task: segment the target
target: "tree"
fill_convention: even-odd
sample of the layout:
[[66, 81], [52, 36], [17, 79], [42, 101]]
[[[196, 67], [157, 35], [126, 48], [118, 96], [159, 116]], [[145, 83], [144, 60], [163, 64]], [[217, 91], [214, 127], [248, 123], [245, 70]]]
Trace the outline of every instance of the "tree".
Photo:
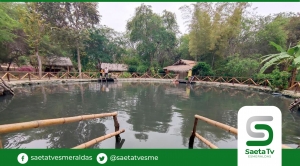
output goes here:
[[297, 41], [298, 43], [300, 40], [300, 13], [298, 13], [298, 15], [291, 17], [288, 24], [287, 24], [285, 28], [288, 32], [287, 44], [287, 48], [289, 48], [289, 47], [297, 45]]
[[187, 59], [191, 60], [194, 58], [190, 55], [189, 50], [189, 35], [187, 34], [184, 35], [179, 38], [179, 43], [178, 52], [179, 56], [178, 60], [179, 58], [183, 59]]
[[33, 50], [34, 54], [37, 58], [38, 64], [39, 78], [42, 78], [42, 62], [41, 57], [39, 54], [41, 44], [45, 38], [47, 38], [47, 32], [48, 25], [45, 21], [41, 16], [37, 9], [38, 9], [37, 3], [26, 3], [26, 4], [25, 8], [20, 9], [20, 21], [24, 30], [27, 35], [29, 45]]
[[162, 16], [152, 12], [151, 6], [143, 4], [136, 8], [135, 14], [133, 18], [127, 22], [127, 29], [129, 36], [130, 41], [136, 46], [137, 53], [141, 58], [145, 64], [152, 66], [157, 66], [157, 62], [162, 65], [163, 65], [166, 59], [171, 59], [169, 58], [176, 55], [174, 51], [176, 46], [176, 33], [178, 30], [178, 26], [176, 22], [175, 14], [164, 10]]
[[82, 57], [82, 63], [85, 68], [93, 69], [97, 68], [97, 65], [102, 62], [111, 63], [115, 63], [120, 61], [121, 57], [125, 52], [125, 42], [123, 38], [123, 34], [121, 34], [108, 27], [103, 26], [99, 28], [90, 29], [89, 32], [90, 38], [84, 41], [84, 53], [87, 55]]
[[[79, 75], [82, 79], [81, 70], [81, 65], [80, 50], [84, 47], [83, 43], [89, 36], [88, 29], [92, 28], [100, 22], [100, 15], [97, 9], [97, 3], [78, 3], [62, 2], [60, 3], [38, 3], [40, 12], [43, 13], [43, 18], [53, 26], [54, 26], [53, 31], [57, 32], [56, 37], [65, 42], [69, 44], [67, 44], [70, 48], [74, 48], [76, 50], [78, 67]], [[60, 37], [63, 36], [63, 38]]]
[[181, 8], [186, 18], [190, 19], [189, 26], [190, 31], [189, 38], [189, 52], [196, 60], [200, 60], [210, 62], [212, 67], [214, 68], [215, 62], [219, 58], [227, 57], [236, 53], [238, 48], [239, 40], [239, 36], [241, 32], [243, 14], [245, 10], [250, 5], [247, 3], [195, 3], [192, 10], [189, 6], [185, 6]]
[[18, 14], [19, 12], [19, 8], [24, 6], [23, 4], [11, 3], [2, 3], [2, 6], [0, 6], [0, 13], [3, 12], [5, 13], [0, 14], [0, 51], [1, 49], [0, 56], [0, 62], [4, 62], [8, 63], [8, 67], [7, 70], [9, 70], [10, 66], [11, 65], [13, 61], [17, 61], [19, 56], [21, 56], [27, 54], [28, 50], [28, 45], [26, 42], [26, 35], [22, 29], [21, 24], [18, 22], [19, 18]]
[[8, 70], [9, 72], [10, 65], [14, 62], [18, 62], [18, 58], [25, 55], [28, 55], [29, 47], [27, 41], [26, 43], [26, 38], [25, 34], [23, 30], [19, 29], [20, 30], [14, 30], [14, 32], [13, 33], [17, 36], [10, 42], [6, 42], [0, 43], [0, 51], [1, 49], [0, 56], [0, 61], [9, 63], [8, 64], [7, 72]]
[[19, 25], [18, 21], [11, 17], [11, 11], [14, 12], [15, 12], [15, 4], [11, 3], [1, 3], [0, 8], [0, 43], [8, 41], [13, 41], [13, 39], [17, 36], [14, 34], [14, 30], [19, 27]]
[[287, 30], [286, 32], [285, 27], [287, 24], [289, 19], [283, 15], [277, 14], [278, 15], [263, 17], [258, 20], [259, 22], [260, 29], [256, 32], [256, 47], [259, 51], [260, 54], [264, 55], [272, 53], [276, 53], [276, 49], [270, 45], [269, 44], [271, 41], [278, 44], [279, 45], [283, 48], [285, 49], [286, 48], [287, 38]]
[[274, 54], [265, 55], [263, 61], [261, 62], [265, 65], [261, 68], [260, 73], [262, 73], [268, 68], [274, 65], [277, 65], [282, 64], [285, 66], [285, 70], [289, 71], [291, 73], [291, 77], [289, 81], [289, 86], [292, 86], [295, 81], [296, 75], [297, 75], [297, 71], [300, 67], [300, 43], [297, 45], [291, 48], [286, 51], [279, 45], [273, 42], [269, 43], [274, 46], [280, 53]]

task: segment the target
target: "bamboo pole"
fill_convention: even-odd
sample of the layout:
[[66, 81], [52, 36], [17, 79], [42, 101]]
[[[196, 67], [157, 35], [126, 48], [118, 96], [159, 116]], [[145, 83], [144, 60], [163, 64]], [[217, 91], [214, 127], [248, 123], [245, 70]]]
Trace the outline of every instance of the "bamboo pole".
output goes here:
[[197, 133], [195, 133], [195, 136], [203, 142], [208, 146], [213, 149], [218, 149], [218, 147], [213, 144], [203, 137]]
[[4, 149], [1, 138], [1, 135], [0, 138], [0, 149]]
[[76, 122], [84, 120], [100, 118], [112, 116], [116, 116], [117, 114], [117, 112], [112, 112], [114, 113], [107, 113], [97, 114], [85, 115], [70, 117], [53, 119], [49, 119], [33, 121], [20, 123], [10, 124], [0, 125], [0, 134], [3, 133], [8, 133], [23, 130], [34, 128], [44, 127], [53, 125], [57, 125], [62, 124]]
[[84, 149], [89, 147], [95, 144], [103, 141], [107, 139], [120, 134], [126, 131], [123, 128], [122, 130], [111, 133], [104, 136], [102, 136], [87, 142], [77, 146], [71, 149]]
[[202, 120], [208, 123], [224, 130], [229, 131], [229, 132], [234, 134], [236, 135], [238, 134], [238, 130], [237, 129], [222, 123], [212, 120], [202, 116], [196, 115], [195, 114], [195, 118]]
[[292, 149], [292, 148], [283, 144], [282, 145], [282, 149]]

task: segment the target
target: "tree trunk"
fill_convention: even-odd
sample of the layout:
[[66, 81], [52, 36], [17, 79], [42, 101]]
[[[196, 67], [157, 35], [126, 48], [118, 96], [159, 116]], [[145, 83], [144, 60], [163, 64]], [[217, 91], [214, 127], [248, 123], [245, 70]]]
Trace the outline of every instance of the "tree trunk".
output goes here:
[[215, 55], [213, 55], [212, 60], [211, 68], [214, 69], [214, 63]]
[[291, 87], [293, 85], [296, 79], [297, 72], [297, 68], [294, 68], [292, 71], [291, 80], [290, 78], [289, 87]]
[[8, 72], [10, 69], [11, 63], [13, 62], [9, 62], [7, 69]]
[[77, 54], [78, 68], [79, 74], [79, 78], [82, 78], [81, 71], [81, 64], [80, 55], [79, 46], [77, 43]]
[[39, 79], [43, 78], [42, 77], [42, 64], [41, 59], [38, 53], [39, 53], [37, 48], [36, 47], [35, 53], [37, 57], [38, 63], [38, 67]]

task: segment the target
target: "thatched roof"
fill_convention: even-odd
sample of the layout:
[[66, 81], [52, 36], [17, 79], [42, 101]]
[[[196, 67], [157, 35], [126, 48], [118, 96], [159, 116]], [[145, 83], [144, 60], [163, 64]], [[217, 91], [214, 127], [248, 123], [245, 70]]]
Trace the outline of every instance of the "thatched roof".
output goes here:
[[124, 64], [120, 64], [106, 63], [101, 63], [101, 68], [104, 69], [107, 67], [109, 71], [128, 71], [128, 65]]
[[177, 72], [186, 72], [191, 69], [195, 66], [197, 62], [196, 61], [186, 60], [181, 59], [175, 63], [171, 66], [166, 66], [168, 67], [162, 68], [165, 70]]
[[48, 57], [44, 59], [43, 64], [43, 65], [50, 66], [61, 66], [59, 67], [73, 66], [71, 59], [67, 57]]

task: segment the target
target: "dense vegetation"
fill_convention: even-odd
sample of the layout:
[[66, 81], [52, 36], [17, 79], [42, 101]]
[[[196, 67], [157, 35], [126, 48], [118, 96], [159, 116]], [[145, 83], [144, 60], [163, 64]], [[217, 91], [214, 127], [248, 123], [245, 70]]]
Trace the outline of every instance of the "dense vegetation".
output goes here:
[[[156, 72], [180, 59], [196, 60], [200, 63], [194, 68], [195, 74], [204, 75], [227, 76], [262, 78], [278, 78], [275, 76], [282, 76], [291, 83], [296, 80], [300, 59], [299, 43], [300, 37], [300, 13], [282, 13], [266, 16], [260, 16], [254, 13], [250, 3], [198, 3], [180, 7], [180, 9], [189, 29], [188, 33], [180, 34], [175, 14], [165, 10], [161, 13], [155, 13], [150, 6], [143, 4], [135, 9], [135, 15], [127, 21], [126, 32], [120, 33], [108, 27], [101, 25], [101, 11], [97, 11], [97, 3], [73, 3], [61, 2], [59, 3], [1, 3], [0, 10], [0, 63], [16, 63], [20, 65], [31, 65], [37, 67], [41, 70], [41, 57], [54, 56], [69, 56], [76, 66], [76, 71], [97, 70], [98, 62], [121, 63], [129, 64], [129, 72], [142, 72], [149, 71]], [[281, 83], [282, 88], [288, 86]]]

